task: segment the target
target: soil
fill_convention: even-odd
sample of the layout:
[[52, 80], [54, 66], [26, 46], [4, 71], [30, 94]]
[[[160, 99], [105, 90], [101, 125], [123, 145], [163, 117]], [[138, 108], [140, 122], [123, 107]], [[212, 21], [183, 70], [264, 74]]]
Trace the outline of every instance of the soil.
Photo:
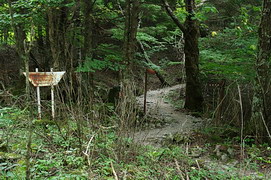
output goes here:
[[[184, 90], [185, 85], [181, 84], [166, 88], [148, 91], [147, 96], [147, 112], [146, 117], [152, 118], [159, 122], [166, 122], [159, 127], [155, 126], [152, 128], [144, 129], [139, 131], [134, 134], [134, 141], [141, 145], [151, 145], [157, 147], [165, 146], [168, 142], [178, 144], [186, 149], [188, 156], [194, 159], [198, 167], [211, 170], [212, 171], [219, 171], [223, 174], [233, 175], [231, 177], [249, 177], [252, 179], [271, 179], [270, 169], [263, 166], [256, 170], [247, 163], [240, 161], [239, 156], [240, 150], [233, 147], [225, 147], [219, 144], [206, 148], [205, 145], [207, 142], [206, 137], [200, 137], [203, 135], [195, 131], [203, 126], [207, 120], [201, 118], [197, 118], [179, 111], [174, 107], [172, 102], [168, 103], [168, 95], [173, 94], [177, 95], [182, 90]], [[142, 95], [137, 98], [138, 103], [143, 109], [144, 96]], [[224, 152], [222, 148], [226, 149]]]
[[[181, 91], [184, 87], [183, 83], [180, 85], [176, 85], [171, 87], [167, 87], [162, 89], [152, 90], [147, 92], [147, 113], [146, 117], [151, 117], [159, 121], [165, 121], [164, 126], [140, 131], [135, 133], [134, 140], [139, 143], [144, 145], [148, 145], [161, 146], [166, 138], [173, 135], [177, 133], [186, 135], [192, 132], [198, 128], [203, 124], [203, 119], [194, 117], [192, 116], [176, 110], [176, 108], [170, 103], [166, 99], [168, 94], [174, 91]], [[137, 98], [139, 106], [143, 107], [144, 97], [143, 95]]]

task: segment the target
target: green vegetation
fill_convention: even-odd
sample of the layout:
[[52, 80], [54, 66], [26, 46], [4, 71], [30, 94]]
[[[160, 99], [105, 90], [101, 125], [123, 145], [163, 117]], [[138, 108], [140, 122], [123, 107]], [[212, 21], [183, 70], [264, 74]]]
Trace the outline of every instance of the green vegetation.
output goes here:
[[[189, 179], [193, 180], [210, 179], [271, 179], [271, 173], [271, 117], [271, 89], [270, 85], [271, 39], [271, 13], [270, 0], [257, 1], [251, 0], [210, 0], [206, 1], [200, 0], [183, 1], [179, 0], [16, 0], [0, 0], [0, 179], [127, 179]], [[182, 125], [178, 132], [164, 134], [153, 141], [155, 145], [137, 141], [137, 133], [154, 130], [160, 131], [166, 126], [173, 127], [178, 119], [172, 119], [173, 109], [170, 113], [158, 114], [159, 102], [147, 102], [147, 107], [157, 114], [145, 113], [135, 97], [142, 95], [145, 89], [149, 90], [183, 83], [181, 91], [172, 91], [168, 94], [159, 93], [164, 96], [165, 104], [169, 104], [190, 123], [196, 124], [196, 117], [202, 119], [199, 129], [194, 129], [187, 133]], [[50, 87], [42, 87], [42, 119], [37, 119], [35, 86], [29, 85], [22, 73], [36, 70], [47, 72], [52, 68], [56, 71], [66, 71], [65, 76], [55, 88], [56, 118], [51, 118]]]
[[204, 77], [209, 75], [217, 78], [218, 79], [225, 78], [231, 80], [247, 81], [251, 81], [255, 76], [254, 63], [256, 55], [257, 37], [256, 33], [252, 32], [240, 35], [236, 34], [241, 32], [237, 29], [226, 29], [220, 32], [216, 32], [217, 34], [213, 37], [203, 38], [201, 41], [201, 47], [202, 51], [200, 51], [201, 55], [201, 67]]
[[[170, 139], [166, 140], [167, 145], [157, 148], [150, 146], [142, 146], [133, 144], [131, 139], [123, 139], [116, 135], [116, 130], [112, 129], [97, 129], [95, 132], [87, 128], [83, 128], [84, 134], [88, 134], [83, 141], [83, 149], [80, 151], [78, 138], [74, 129], [67, 131], [66, 127], [62, 128], [62, 135], [55, 125], [42, 125], [36, 124], [34, 127], [33, 141], [31, 147], [31, 178], [36, 179], [89, 179], [114, 179], [114, 171], [120, 177], [131, 179], [177, 179], [188, 176], [192, 179], [200, 179], [204, 178], [215, 179], [249, 179], [253, 177], [258, 178], [265, 178], [269, 174], [265, 174], [265, 169], [270, 168], [271, 164], [270, 154], [271, 148], [267, 145], [257, 146], [253, 145], [252, 139], [246, 138], [246, 144], [244, 148], [246, 157], [244, 161], [239, 162], [240, 148], [232, 138], [235, 139], [231, 132], [236, 130], [226, 127], [207, 129], [195, 133], [184, 143], [177, 140], [183, 135], [175, 135]], [[24, 173], [26, 166], [24, 156], [26, 152], [26, 135], [27, 129], [25, 128], [26, 120], [24, 116], [25, 112], [15, 109], [1, 109], [1, 129], [4, 131], [1, 133], [0, 158], [1, 179], [11, 178], [12, 179], [25, 179]], [[221, 132], [216, 139], [213, 135], [214, 132]], [[121, 154], [119, 151], [120, 145], [124, 145]], [[221, 161], [227, 164], [222, 169]], [[242, 171], [249, 173], [249, 175], [242, 174]], [[209, 158], [210, 164], [205, 162]], [[221, 166], [219, 171], [216, 166]], [[74, 127], [73, 123], [69, 126]]]

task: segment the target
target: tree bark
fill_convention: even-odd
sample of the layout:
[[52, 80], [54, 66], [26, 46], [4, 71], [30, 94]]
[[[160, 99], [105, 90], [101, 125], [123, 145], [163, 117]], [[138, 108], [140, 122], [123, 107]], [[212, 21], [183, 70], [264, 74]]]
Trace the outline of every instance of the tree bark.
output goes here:
[[[81, 3], [82, 11], [84, 15], [83, 24], [84, 27], [83, 31], [84, 41], [82, 51], [82, 60], [85, 61], [88, 59], [92, 59], [93, 57], [93, 33], [94, 25], [93, 8], [96, 2], [96, 0], [82, 0]], [[93, 102], [94, 94], [94, 74], [91, 72], [88, 73], [89, 87], [89, 95], [88, 93], [89, 98], [89, 102], [92, 103]]]
[[53, 68], [57, 70], [63, 68], [65, 68], [65, 62], [67, 59], [65, 51], [66, 49], [66, 36], [67, 14], [68, 8], [63, 5], [67, 3], [65, 0], [60, 8], [50, 7], [48, 13], [48, 28], [49, 38], [52, 56], [54, 61], [50, 63]]
[[48, 24], [49, 36], [50, 46], [52, 57], [52, 61], [53, 62], [49, 63], [54, 69], [59, 69], [59, 62], [60, 52], [61, 54], [59, 47], [59, 30], [58, 32], [59, 26], [59, 20], [57, 16], [58, 12], [58, 11], [53, 8], [50, 8], [48, 14]]
[[136, 38], [139, 20], [139, 7], [140, 5], [139, 0], [126, 0], [125, 22], [124, 41], [124, 62], [127, 67], [123, 74], [124, 78], [125, 79], [130, 77], [132, 73], [133, 60], [135, 51], [136, 43], [137, 43]]
[[201, 85], [199, 77], [199, 50], [198, 46], [199, 32], [199, 28], [197, 20], [196, 21], [194, 12], [195, 6], [195, 0], [185, 0], [186, 10], [188, 14], [183, 25], [174, 14], [172, 10], [166, 0], [161, 0], [164, 5], [167, 12], [174, 22], [184, 34], [184, 42], [185, 40], [184, 48], [185, 58], [186, 80], [186, 89], [185, 108], [192, 111], [196, 111], [201, 112], [203, 109], [203, 98]]
[[185, 44], [184, 46], [185, 58], [186, 80], [186, 92], [185, 105], [184, 107], [190, 110], [195, 111], [202, 111], [203, 103], [203, 98], [200, 80], [199, 77], [199, 50], [198, 46], [199, 32], [199, 26], [197, 20], [193, 19], [195, 18], [194, 11], [195, 5], [195, 1], [193, 0], [187, 0], [185, 1], [186, 5], [186, 10], [189, 14], [186, 18], [185, 24], [184, 39]]
[[[14, 13], [12, 5], [12, 1], [10, 0], [8, 0], [9, 10], [10, 15], [11, 19], [11, 26], [13, 30], [15, 38], [16, 44], [16, 50], [20, 58], [19, 67], [23, 67], [24, 66], [25, 58], [26, 60], [24, 49], [24, 41], [26, 38], [26, 34], [24, 30], [23, 24], [20, 23], [16, 25], [15, 22], [14, 17]], [[22, 10], [20, 10], [21, 12], [22, 14]]]
[[85, 60], [88, 56], [88, 58], [92, 58], [92, 53], [93, 35], [93, 28], [94, 20], [92, 14], [94, 4], [93, 0], [82, 0], [82, 9], [84, 16], [83, 24], [84, 26], [83, 32], [84, 40], [83, 48], [82, 53], [82, 59]]
[[252, 114], [253, 125], [252, 127], [255, 134], [257, 136], [262, 140], [269, 136], [269, 141], [271, 141], [270, 131], [271, 129], [271, 73], [270, 69], [271, 55], [271, 0], [263, 0], [262, 15], [259, 27], [258, 33], [259, 37], [258, 46], [259, 50], [256, 62], [256, 71], [255, 86], [254, 90], [255, 92], [253, 100], [253, 116]]
[[[116, 110], [119, 117], [119, 133], [122, 134], [128, 135], [128, 129], [135, 120], [135, 115], [134, 111], [135, 105], [135, 100], [133, 78], [132, 70], [134, 58], [136, 43], [137, 43], [136, 38], [139, 20], [138, 15], [139, 17], [139, 7], [140, 5], [139, 0], [126, 0], [125, 17], [124, 43], [123, 46], [123, 63], [126, 67], [120, 74], [120, 85], [121, 89], [120, 94], [120, 98], [118, 102]], [[122, 153], [118, 155], [122, 158]]]

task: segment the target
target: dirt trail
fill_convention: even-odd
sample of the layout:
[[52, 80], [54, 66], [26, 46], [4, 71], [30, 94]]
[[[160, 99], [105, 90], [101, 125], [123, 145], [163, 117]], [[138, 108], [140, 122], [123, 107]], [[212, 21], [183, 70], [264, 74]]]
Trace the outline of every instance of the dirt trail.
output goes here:
[[[160, 147], [167, 138], [167, 137], [176, 133], [180, 134], [184, 134], [186, 137], [190, 133], [203, 125], [203, 119], [190, 116], [176, 110], [171, 104], [166, 101], [166, 96], [173, 91], [180, 91], [185, 85], [177, 85], [174, 86], [156, 90], [148, 91], [147, 98], [147, 108], [149, 117], [153, 117], [156, 119], [168, 119], [170, 123], [169, 123], [164, 126], [159, 128], [155, 128], [139, 131], [135, 133], [134, 138], [135, 142], [144, 145], [152, 145], [156, 147]], [[190, 147], [189, 152], [190, 152], [189, 156], [197, 162], [201, 162], [202, 168], [208, 169], [214, 171], [218, 170], [230, 176], [230, 174], [242, 177], [248, 177], [248, 176], [252, 179], [270, 179], [271, 176], [269, 171], [261, 173], [258, 171], [250, 168], [249, 164], [240, 164], [238, 160], [232, 159], [231, 161], [227, 161], [231, 155], [222, 152], [221, 158], [216, 159], [210, 158], [209, 154], [215, 154], [213, 149], [206, 154], [202, 153], [202, 149], [205, 147], [200, 148], [196, 147]], [[137, 99], [139, 105], [143, 107], [144, 97], [140, 95]], [[228, 155], [224, 157], [224, 161], [222, 157], [224, 155]], [[238, 151], [233, 153], [239, 153]], [[264, 173], [264, 176], [260, 175]], [[206, 151], [209, 149], [205, 149]]]
[[[164, 126], [164, 127], [145, 130], [137, 132], [134, 137], [135, 141], [145, 145], [150, 145], [148, 144], [159, 146], [164, 138], [173, 134], [178, 133], [185, 134], [190, 133], [201, 125], [202, 119], [193, 117], [191, 116], [175, 110], [173, 106], [164, 99], [170, 92], [175, 91], [180, 91], [185, 85], [176, 85], [171, 87], [167, 87], [162, 89], [148, 91], [147, 96], [147, 111], [148, 115], [157, 119], [167, 119], [169, 123]], [[139, 105], [143, 107], [144, 97], [145, 96], [141, 96], [137, 98]]]

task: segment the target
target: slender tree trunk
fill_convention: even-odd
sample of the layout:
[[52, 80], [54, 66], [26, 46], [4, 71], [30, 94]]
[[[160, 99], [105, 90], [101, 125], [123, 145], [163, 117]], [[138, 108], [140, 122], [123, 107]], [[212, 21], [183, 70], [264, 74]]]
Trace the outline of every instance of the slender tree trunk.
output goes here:
[[124, 43], [123, 46], [123, 61], [126, 67], [120, 74], [120, 79], [121, 93], [120, 91], [121, 96], [118, 102], [117, 109], [118, 115], [120, 119], [119, 124], [120, 127], [119, 130], [120, 133], [127, 133], [128, 126], [130, 126], [135, 119], [134, 112], [135, 105], [133, 87], [134, 89], [133, 82], [133, 76], [132, 72], [135, 50], [135, 48], [137, 43], [136, 38], [139, 20], [138, 16], [139, 14], [139, 7], [140, 5], [139, 0], [126, 0], [125, 17]]
[[[82, 60], [85, 61], [93, 58], [93, 33], [94, 25], [93, 8], [96, 2], [95, 0], [83, 0], [81, 1], [82, 7], [82, 11], [84, 15], [83, 24], [84, 28], [83, 31], [84, 41], [82, 51]], [[88, 76], [89, 87], [89, 95], [88, 93], [89, 98], [89, 102], [92, 103], [93, 102], [94, 94], [94, 88], [93, 90], [94, 84], [94, 74], [91, 72], [89, 72], [87, 76]]]
[[79, 54], [81, 46], [81, 43], [78, 37], [78, 33], [79, 29], [77, 28], [81, 27], [80, 10], [81, 3], [80, 0], [76, 0], [74, 5], [72, 9], [70, 14], [72, 14], [72, 15], [68, 24], [70, 24], [68, 28], [67, 32], [69, 32], [69, 36], [66, 41], [68, 45], [66, 45], [67, 47], [66, 53], [68, 58], [65, 65], [66, 69], [66, 71], [73, 73], [74, 73], [74, 68], [78, 67], [79, 63], [80, 59], [81, 61], [81, 57]]
[[45, 66], [46, 62], [46, 56], [47, 58], [46, 50], [46, 46], [43, 35], [43, 29], [42, 25], [38, 25], [37, 28], [37, 37], [36, 35], [38, 50], [40, 56], [38, 57], [40, 57], [39, 61], [37, 61], [39, 65], [39, 70], [40, 68], [42, 72], [43, 71], [45, 70], [44, 68], [49, 66]]
[[24, 65], [24, 69], [26, 73], [26, 77], [25, 81], [26, 87], [25, 85], [26, 102], [25, 104], [30, 113], [28, 117], [28, 133], [27, 150], [25, 159], [26, 163], [26, 171], [25, 169], [26, 176], [26, 180], [30, 180], [31, 178], [31, 173], [30, 169], [31, 165], [30, 162], [31, 156], [31, 152], [32, 132], [32, 121], [30, 118], [32, 114], [32, 110], [28, 103], [30, 102], [30, 93], [29, 72], [29, 57], [30, 51], [32, 47], [34, 32], [33, 27], [31, 28], [30, 37], [31, 41], [29, 44], [29, 48], [26, 42], [26, 36], [24, 31], [23, 24], [18, 24], [20, 25], [15, 26], [15, 24], [13, 16], [13, 11], [12, 4], [11, 0], [8, 1], [9, 7], [9, 11], [11, 18], [11, 25], [13, 29], [15, 37], [16, 42], [16, 46], [17, 52], [20, 58]]
[[[68, 9], [64, 5], [58, 9], [59, 8], [52, 7], [49, 9], [48, 14], [48, 29], [50, 45], [52, 56], [54, 61], [50, 63], [53, 68], [57, 70], [60, 69], [67, 68], [63, 66], [65, 66], [65, 62], [67, 59], [67, 55], [66, 51], [67, 51], [66, 37], [67, 19]], [[68, 2], [64, 1], [63, 4], [67, 3]]]
[[53, 8], [50, 8], [48, 14], [48, 30], [49, 36], [50, 46], [52, 57], [52, 61], [53, 62], [49, 63], [54, 69], [58, 69], [59, 67], [59, 59], [60, 55], [59, 46], [59, 36], [58, 32], [59, 20], [57, 16], [58, 12], [58, 11]]
[[44, 60], [45, 58], [45, 62], [43, 63], [45, 68], [49, 68], [54, 66], [51, 66], [52, 60], [52, 54], [50, 40], [50, 31], [49, 18], [47, 14], [45, 18], [47, 23], [46, 22], [45, 29], [45, 35], [44, 40], [45, 46], [43, 47], [45, 47], [44, 51], [46, 55], [45, 54]]
[[82, 59], [85, 60], [87, 59], [85, 58], [92, 58], [92, 48], [93, 40], [93, 30], [94, 20], [92, 14], [94, 4], [93, 0], [82, 0], [82, 9], [84, 16], [83, 23], [84, 27], [83, 32], [84, 40], [82, 54]]
[[137, 42], [136, 38], [139, 21], [139, 10], [140, 4], [139, 0], [126, 0], [125, 20], [124, 42], [124, 62], [127, 67], [123, 74], [124, 78], [123, 76], [124, 79], [128, 78], [129, 79], [132, 75], [132, 70], [134, 57], [135, 51], [136, 46]]
[[[25, 62], [26, 81], [26, 85], [27, 101], [25, 102], [30, 102], [30, 83], [28, 79], [29, 79], [29, 62], [31, 49], [33, 48], [34, 44], [34, 36], [35, 32], [34, 30], [34, 26], [32, 23], [31, 27], [30, 36], [30, 41], [28, 45], [26, 43], [24, 44]], [[28, 108], [28, 109], [30, 113], [28, 124], [28, 140], [27, 145], [26, 164], [26, 180], [31, 179], [31, 162], [30, 164], [31, 157], [32, 147], [31, 149], [32, 140], [33, 126], [32, 122], [33, 112], [31, 107]]]
[[[15, 38], [16, 44], [16, 49], [18, 54], [20, 58], [19, 66], [22, 67], [24, 67], [24, 63], [26, 56], [25, 58], [24, 45], [24, 41], [26, 38], [26, 34], [24, 30], [23, 24], [20, 23], [20, 24], [15, 25], [14, 17], [13, 16], [14, 14], [12, 6], [12, 1], [10, 0], [8, 0], [9, 7], [9, 11], [11, 19], [11, 26], [13, 30]], [[22, 11], [21, 9], [20, 11]]]
[[5, 28], [3, 32], [3, 42], [4, 44], [8, 44], [8, 40], [9, 36], [8, 32], [8, 28]]
[[270, 130], [271, 132], [271, 73], [270, 69], [271, 55], [271, 0], [264, 0], [263, 2], [261, 22], [260, 22], [258, 34], [259, 34], [259, 39], [258, 46], [259, 50], [256, 62], [256, 69], [255, 92], [253, 100], [253, 113], [252, 117], [253, 123], [252, 127], [256, 135], [262, 140], [269, 136], [269, 141], [271, 141]]

